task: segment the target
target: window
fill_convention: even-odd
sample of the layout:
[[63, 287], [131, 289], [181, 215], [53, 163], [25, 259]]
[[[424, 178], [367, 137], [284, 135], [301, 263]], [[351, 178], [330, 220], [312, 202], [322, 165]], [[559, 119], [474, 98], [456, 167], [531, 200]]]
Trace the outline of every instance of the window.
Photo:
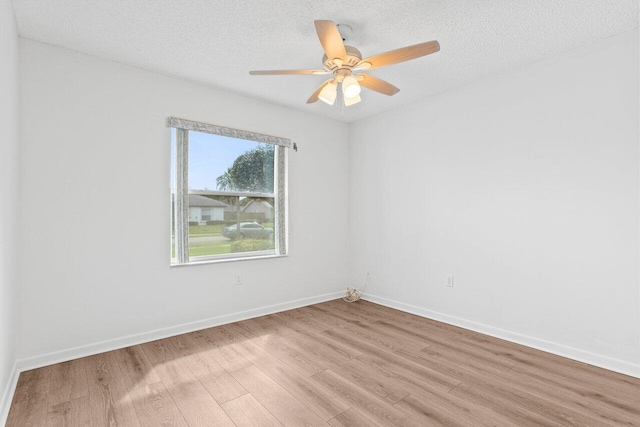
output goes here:
[[287, 253], [286, 214], [286, 156], [290, 141], [286, 139], [175, 118], [169, 118], [167, 123], [171, 130], [171, 264], [176, 265], [207, 261], [283, 255]]

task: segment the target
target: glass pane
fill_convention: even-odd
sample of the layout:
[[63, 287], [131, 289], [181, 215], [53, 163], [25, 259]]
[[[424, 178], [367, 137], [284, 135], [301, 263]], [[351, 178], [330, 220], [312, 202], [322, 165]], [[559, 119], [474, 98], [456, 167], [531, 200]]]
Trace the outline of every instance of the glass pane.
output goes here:
[[175, 193], [173, 190], [171, 193], [171, 264], [176, 263], [176, 242], [175, 238], [176, 232], [175, 209]]
[[171, 128], [171, 133], [170, 156], [170, 187], [172, 191], [175, 191], [176, 181], [176, 129]]
[[274, 193], [274, 155], [275, 149], [273, 145], [203, 133], [193, 131], [189, 131], [189, 172], [188, 179], [190, 190], [211, 190], [268, 193]]
[[208, 196], [189, 194], [189, 251], [191, 257], [229, 254], [242, 252], [273, 251], [275, 247], [274, 218], [274, 198], [262, 198], [227, 196]]
[[175, 236], [176, 230], [175, 225], [175, 198], [176, 186], [175, 182], [176, 178], [176, 138], [175, 140], [176, 131], [173, 127], [171, 130], [170, 159], [170, 184], [171, 206], [171, 225], [170, 223], [171, 231], [171, 240], [170, 244], [171, 252], [171, 264], [176, 263], [176, 257]]

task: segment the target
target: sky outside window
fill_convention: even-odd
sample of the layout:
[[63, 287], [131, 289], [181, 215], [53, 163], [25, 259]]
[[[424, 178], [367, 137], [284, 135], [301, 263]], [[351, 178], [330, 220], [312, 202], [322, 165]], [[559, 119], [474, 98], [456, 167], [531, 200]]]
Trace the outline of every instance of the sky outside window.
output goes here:
[[234, 161], [241, 155], [249, 151], [256, 149], [264, 144], [245, 140], [226, 137], [212, 134], [189, 131], [189, 171], [188, 184], [190, 190], [217, 190], [217, 184], [216, 179], [223, 174], [232, 166]]

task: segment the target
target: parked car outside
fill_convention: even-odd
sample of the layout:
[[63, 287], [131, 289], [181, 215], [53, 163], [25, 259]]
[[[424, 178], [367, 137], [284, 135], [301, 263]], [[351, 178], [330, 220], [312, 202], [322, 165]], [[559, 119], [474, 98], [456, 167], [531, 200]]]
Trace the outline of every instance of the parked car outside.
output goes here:
[[269, 239], [273, 238], [273, 229], [265, 227], [256, 222], [241, 222], [239, 225], [239, 234], [238, 231], [238, 225], [234, 224], [224, 227], [221, 235], [231, 240], [248, 238], [259, 239]]

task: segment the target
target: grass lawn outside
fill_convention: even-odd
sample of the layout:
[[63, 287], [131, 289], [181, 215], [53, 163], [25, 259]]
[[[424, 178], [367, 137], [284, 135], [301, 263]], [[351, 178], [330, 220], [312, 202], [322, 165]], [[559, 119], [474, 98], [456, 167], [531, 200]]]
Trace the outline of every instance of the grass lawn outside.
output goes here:
[[[231, 252], [231, 240], [224, 240], [226, 241], [208, 242], [190, 242], [189, 247], [189, 252], [191, 256], [215, 255], [222, 254], [227, 254]], [[172, 258], [176, 257], [175, 256], [175, 246], [172, 245]]]
[[220, 235], [222, 231], [226, 224], [217, 224], [213, 225], [189, 225], [189, 235]]
[[[190, 239], [189, 246], [189, 252], [190, 256], [195, 256], [216, 255], [232, 253], [231, 245], [233, 241], [226, 239], [222, 241], [204, 242], [196, 242]], [[222, 230], [227, 224], [216, 224], [214, 225], [193, 225], [189, 226], [189, 237], [215, 236], [221, 236]], [[274, 228], [274, 222], [266, 222], [261, 225], [268, 228]], [[175, 257], [175, 249], [172, 243], [172, 257]]]
[[231, 241], [230, 240], [226, 241], [212, 242], [194, 243], [190, 243], [189, 248], [189, 252], [190, 256], [216, 255], [221, 254], [227, 254], [231, 252]]

